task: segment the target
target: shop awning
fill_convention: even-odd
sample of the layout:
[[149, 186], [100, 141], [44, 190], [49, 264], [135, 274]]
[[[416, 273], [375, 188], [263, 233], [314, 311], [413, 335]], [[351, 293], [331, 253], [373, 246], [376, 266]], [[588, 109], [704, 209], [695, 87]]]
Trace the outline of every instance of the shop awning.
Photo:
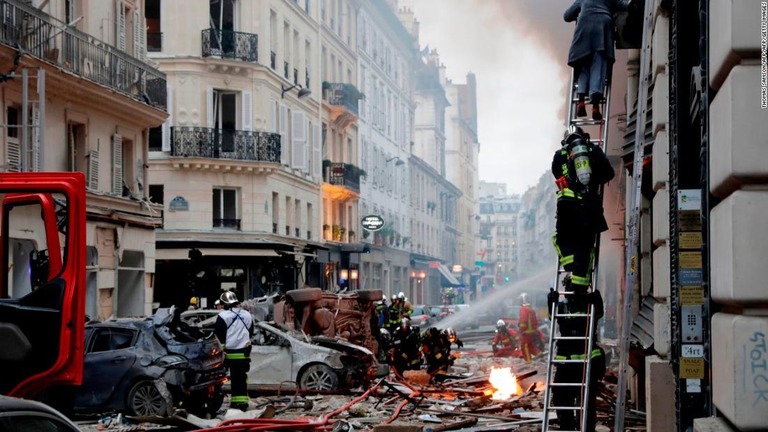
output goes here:
[[[277, 257], [280, 255], [273, 249], [232, 249], [200, 248], [199, 249], [203, 256], [238, 256], [261, 257]], [[186, 260], [189, 256], [189, 249], [156, 249], [156, 259], [161, 260]]]
[[442, 286], [450, 286], [455, 287], [464, 285], [456, 279], [456, 278], [445, 265], [441, 264], [436, 267], [443, 277]]

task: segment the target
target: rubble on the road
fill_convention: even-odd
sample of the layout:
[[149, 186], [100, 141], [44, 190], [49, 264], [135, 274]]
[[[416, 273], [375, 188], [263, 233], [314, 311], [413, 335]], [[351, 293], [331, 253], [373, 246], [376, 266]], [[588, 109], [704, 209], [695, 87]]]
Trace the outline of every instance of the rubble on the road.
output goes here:
[[[174, 430], [184, 431], [203, 430], [211, 431], [222, 430], [232, 431], [289, 429], [294, 430], [332, 430], [336, 432], [351, 432], [365, 430], [384, 432], [437, 432], [459, 430], [478, 432], [511, 430], [525, 432], [540, 431], [543, 416], [546, 355], [541, 355], [528, 364], [518, 358], [494, 358], [491, 353], [464, 351], [450, 371], [450, 375], [438, 375], [432, 378], [423, 371], [409, 371], [402, 377], [390, 376], [377, 382], [363, 393], [338, 395], [325, 395], [294, 393], [256, 397], [251, 400], [251, 410], [245, 411], [223, 409], [215, 419], [203, 419], [180, 411], [170, 418], [153, 420], [120, 417], [120, 421], [101, 422], [97, 425], [87, 425], [86, 431], [135, 431]], [[517, 378], [518, 391], [507, 399], [497, 400], [493, 398], [495, 389], [488, 380], [493, 368], [510, 368]], [[609, 374], [598, 396], [598, 422], [610, 426], [613, 421], [615, 374]], [[645, 423], [641, 413], [629, 413], [627, 419], [628, 425]]]

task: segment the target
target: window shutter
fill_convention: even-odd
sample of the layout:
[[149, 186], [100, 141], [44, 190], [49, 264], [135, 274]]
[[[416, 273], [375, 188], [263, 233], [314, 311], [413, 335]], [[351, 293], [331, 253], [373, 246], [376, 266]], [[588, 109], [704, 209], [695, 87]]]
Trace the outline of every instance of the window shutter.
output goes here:
[[88, 156], [88, 188], [94, 190], [98, 190], [99, 178], [99, 154], [98, 150], [91, 150]]
[[7, 172], [19, 172], [21, 163], [21, 147], [19, 142], [17, 138], [9, 138], [7, 144]]
[[171, 86], [167, 86], [167, 109], [169, 116], [163, 124], [162, 129], [163, 138], [162, 143], [162, 151], [166, 152], [170, 152], [172, 150], [171, 135], [171, 128], [173, 125], [173, 90]]
[[270, 105], [269, 130], [267, 131], [271, 133], [278, 133], [277, 125], [278, 109], [278, 105], [277, 101], [271, 100]]
[[69, 171], [77, 171], [77, 163], [76, 158], [77, 156], [75, 139], [74, 132], [74, 126], [70, 123], [68, 126], [68, 131], [67, 135], [68, 137], [67, 141], [68, 145], [69, 163]]
[[280, 104], [279, 131], [280, 136], [281, 134], [281, 162], [284, 166], [288, 164], [288, 152], [289, 146], [287, 133], [288, 125], [288, 108], [285, 104]]
[[41, 132], [40, 128], [42, 127], [39, 109], [33, 108], [31, 111], [31, 122], [30, 126], [31, 132], [31, 163], [32, 167], [31, 171], [37, 172], [42, 171]]
[[112, 138], [112, 193], [119, 196], [122, 196], [123, 186], [123, 155], [122, 136], [118, 134], [114, 134]]
[[243, 130], [247, 131], [251, 131], [253, 128], [253, 111], [252, 92], [242, 92], [242, 113], [243, 117], [242, 122], [242, 126]]
[[213, 128], [215, 123], [214, 120], [214, 92], [213, 88], [209, 87], [206, 93], [206, 102], [207, 128]]
[[313, 125], [312, 150], [312, 163], [313, 175], [316, 179], [320, 179], [322, 175], [321, 133], [321, 129], [320, 125]]
[[133, 13], [133, 56], [138, 59], [142, 60], [141, 41], [141, 18], [138, 8]]
[[126, 51], [126, 10], [124, 5], [121, 0], [116, 0], [116, 46], [119, 50]]
[[292, 167], [296, 169], [307, 170], [306, 151], [306, 128], [304, 112], [298, 111], [293, 111], [292, 116]]

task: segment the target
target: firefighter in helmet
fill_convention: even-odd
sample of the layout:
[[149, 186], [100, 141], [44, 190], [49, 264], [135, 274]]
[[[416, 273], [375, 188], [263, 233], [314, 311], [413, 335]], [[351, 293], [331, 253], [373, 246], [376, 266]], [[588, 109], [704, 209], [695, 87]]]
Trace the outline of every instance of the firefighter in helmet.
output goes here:
[[590, 136], [579, 127], [571, 125], [565, 133], [562, 142], [562, 148], [555, 153], [551, 167], [557, 188], [556, 231], [553, 237], [553, 242], [561, 264], [565, 270], [572, 273], [573, 290], [586, 293], [591, 281], [591, 273], [594, 257], [596, 235], [608, 229], [604, 214], [599, 190], [601, 186], [613, 179], [615, 172], [602, 149], [590, 141]]
[[514, 355], [518, 345], [518, 334], [513, 329], [508, 327], [504, 321], [500, 319], [497, 321], [496, 326], [495, 334], [491, 344], [494, 357], [509, 357]]
[[397, 295], [392, 295], [391, 299], [391, 303], [387, 310], [387, 323], [386, 328], [393, 334], [395, 333], [401, 324], [401, 315], [402, 307], [399, 299]]
[[247, 374], [250, 368], [251, 339], [254, 332], [253, 320], [251, 314], [240, 307], [240, 303], [235, 293], [226, 290], [219, 298], [225, 309], [217, 317], [214, 332], [224, 348], [225, 354], [225, 365], [229, 368], [231, 385], [231, 397], [230, 406], [235, 409], [247, 410], [249, 405], [249, 399], [247, 391]]
[[[587, 432], [595, 432], [596, 418], [596, 397], [599, 383], [605, 373], [606, 366], [604, 350], [594, 343], [590, 352], [587, 339], [559, 339], [556, 343], [556, 353], [555, 360], [564, 360], [568, 362], [556, 363], [554, 383], [581, 383], [585, 374], [586, 361], [590, 362], [589, 398], [587, 406]], [[588, 313], [593, 313], [593, 341], [596, 337], [597, 321], [604, 316], [604, 306], [600, 292], [596, 290], [587, 293], [573, 292], [571, 279], [566, 276], [563, 282], [564, 290], [570, 294], [564, 294], [564, 299], [560, 300], [559, 293], [551, 289], [547, 299], [551, 316], [552, 307], [556, 305], [558, 315], [567, 315], [557, 318], [557, 327], [561, 337], [584, 337], [588, 335], [590, 321]], [[552, 386], [552, 405], [562, 407], [578, 407], [583, 406], [581, 399], [581, 388], [577, 386]], [[561, 409], [556, 411], [560, 429], [565, 430], [580, 430], [581, 422], [579, 421], [582, 410]]]
[[418, 370], [421, 366], [421, 343], [419, 331], [411, 326], [408, 318], [401, 319], [401, 326], [397, 328], [393, 336], [392, 349], [392, 364], [398, 374], [402, 374], [407, 370]]
[[520, 298], [521, 308], [519, 314], [519, 321], [518, 326], [520, 333], [520, 346], [523, 353], [523, 357], [527, 364], [531, 362], [532, 357], [539, 354], [539, 350], [537, 347], [537, 340], [539, 336], [538, 331], [538, 321], [535, 310], [531, 307], [530, 302], [526, 293], [521, 293]]
[[422, 344], [424, 356], [427, 366], [427, 372], [431, 375], [439, 373], [447, 373], [449, 367], [452, 366], [456, 356], [451, 354], [451, 347], [454, 342], [459, 347], [463, 347], [463, 343], [457, 338], [455, 331], [451, 328], [439, 330], [433, 326], [426, 331], [422, 337]]

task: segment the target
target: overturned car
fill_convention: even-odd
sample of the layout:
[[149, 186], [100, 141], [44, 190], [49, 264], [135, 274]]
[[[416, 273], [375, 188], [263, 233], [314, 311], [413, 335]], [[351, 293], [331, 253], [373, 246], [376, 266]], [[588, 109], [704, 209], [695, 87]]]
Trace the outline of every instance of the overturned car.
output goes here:
[[378, 353], [379, 345], [377, 338], [378, 332], [378, 318], [375, 311], [375, 303], [383, 298], [382, 290], [362, 290], [336, 294], [316, 288], [304, 288], [289, 291], [283, 295], [265, 297], [244, 301], [242, 306], [249, 309], [254, 317], [260, 320], [273, 320], [278, 323], [311, 336], [324, 336], [328, 338], [340, 338], [353, 344], [365, 347], [373, 353]]
[[226, 379], [223, 350], [218, 340], [186, 325], [178, 319], [175, 308], [157, 310], [156, 315], [143, 319], [121, 319], [87, 323], [86, 330], [84, 377], [75, 399], [75, 412], [90, 413], [112, 410], [140, 416], [167, 415], [178, 405], [193, 413], [215, 413], [223, 403], [222, 385]]

